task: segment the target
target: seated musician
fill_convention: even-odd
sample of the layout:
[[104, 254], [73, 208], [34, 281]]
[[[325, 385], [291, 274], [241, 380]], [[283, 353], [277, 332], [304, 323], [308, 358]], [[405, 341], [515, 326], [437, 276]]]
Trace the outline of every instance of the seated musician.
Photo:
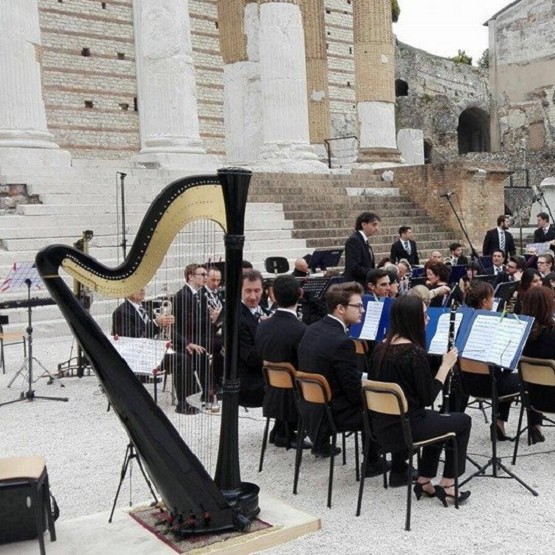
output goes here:
[[294, 277], [308, 277], [309, 273], [309, 267], [306, 259], [302, 258], [297, 258], [294, 263], [294, 270], [290, 273]]
[[431, 296], [430, 306], [435, 307], [439, 307], [443, 306], [451, 290], [448, 285], [448, 281], [450, 273], [450, 268], [442, 262], [433, 262], [426, 266], [426, 284], [430, 290]]
[[[554, 291], [546, 287], [534, 287], [527, 292], [522, 302], [522, 314], [534, 317], [534, 322], [532, 330], [523, 350], [524, 356], [542, 359], [555, 360], [555, 322], [553, 318], [555, 308]], [[537, 413], [531, 412], [529, 422], [529, 438], [533, 444], [546, 440], [541, 429], [541, 418]], [[533, 392], [538, 401], [534, 404], [539, 408], [550, 412], [555, 411], [555, 390], [546, 395], [544, 387], [540, 392]], [[529, 388], [538, 387], [530, 383]]]
[[[361, 373], [358, 368], [354, 342], [348, 337], [347, 332], [349, 326], [360, 322], [364, 311], [362, 301], [363, 289], [357, 282], [351, 282], [331, 286], [326, 295], [328, 313], [324, 318], [308, 327], [298, 347], [299, 371], [324, 375], [328, 382], [332, 393], [331, 407], [334, 422], [338, 430], [363, 431]], [[308, 433], [314, 445], [312, 452], [316, 457], [329, 457], [332, 453], [332, 446], [329, 442], [330, 431], [324, 424], [320, 407], [306, 405], [302, 409]], [[370, 441], [369, 462], [367, 469], [367, 476], [377, 476], [383, 472], [383, 464], [378, 452], [378, 445], [369, 438], [364, 439]], [[334, 454], [338, 454], [341, 450], [336, 446]]]
[[[452, 413], [447, 416], [426, 408], [431, 405], [442, 388], [449, 371], [456, 361], [458, 352], [455, 348], [444, 354], [442, 363], [435, 377], [432, 377], [425, 350], [425, 328], [427, 316], [425, 305], [417, 296], [407, 295], [394, 300], [390, 315], [390, 326], [385, 342], [377, 346], [373, 355], [370, 375], [372, 379], [400, 384], [407, 399], [411, 430], [414, 441], [421, 441], [450, 432], [456, 432], [458, 452], [458, 474], [462, 475], [465, 471], [466, 453], [471, 427], [471, 418], [463, 413]], [[443, 476], [438, 485], [431, 483], [436, 474], [442, 449], [439, 445], [423, 447], [419, 465], [419, 478], [413, 489], [418, 500], [424, 494], [430, 497], [437, 497], [446, 507], [448, 498], [454, 498], [454, 455], [452, 450], [446, 450]], [[376, 414], [373, 419], [373, 427], [381, 445], [395, 451], [392, 460], [392, 473], [406, 473], [403, 458], [404, 444], [398, 418]], [[459, 502], [465, 501], [470, 495], [470, 491], [459, 491]]]
[[[473, 280], [466, 295], [465, 301], [468, 306], [475, 309], [492, 310], [494, 299], [494, 292], [493, 288], [489, 283], [478, 280]], [[520, 382], [518, 374], [506, 370], [496, 369], [497, 392], [499, 396], [509, 395], [520, 391]], [[505, 423], [508, 419], [511, 403], [511, 401], [500, 401], [498, 403], [497, 429], [496, 430], [498, 441], [503, 441], [510, 440], [505, 431]], [[467, 381], [475, 379], [477, 388], [484, 381], [482, 375], [472, 376], [465, 374], [463, 379]], [[489, 397], [489, 380], [485, 380], [485, 386], [484, 395]]]
[[390, 279], [390, 275], [384, 268], [377, 268], [369, 271], [366, 276], [366, 284], [368, 292], [377, 300], [389, 297], [391, 284]]
[[206, 405], [212, 403], [213, 389], [209, 369], [210, 362], [208, 354], [210, 349], [211, 331], [211, 320], [209, 311], [200, 291], [206, 283], [208, 272], [204, 266], [197, 264], [189, 264], [184, 270], [185, 284], [175, 295], [174, 303], [175, 325], [173, 329], [173, 340], [176, 351], [186, 355], [187, 371], [176, 373], [174, 382], [177, 396], [176, 412], [190, 414], [199, 411], [187, 403], [186, 398], [195, 392], [195, 372], [200, 382], [202, 391], [201, 402]]
[[175, 321], [173, 316], [161, 315], [155, 316], [147, 313], [143, 306], [143, 302], [145, 298], [145, 289], [143, 288], [138, 291], [128, 296], [122, 304], [116, 308], [112, 315], [112, 335], [119, 336], [137, 338], [156, 338], [161, 334], [164, 329], [168, 329]]
[[[257, 327], [255, 339], [256, 350], [261, 359], [271, 362], [289, 362], [296, 369], [298, 365], [298, 346], [307, 326], [297, 318], [297, 304], [302, 294], [301, 290], [296, 279], [290, 275], [282, 275], [275, 278], [273, 290], [277, 305], [277, 309], [273, 316], [260, 322]], [[296, 435], [298, 414], [293, 390], [270, 388], [265, 393], [263, 405], [263, 415], [275, 419], [274, 429], [270, 432], [270, 442], [279, 447], [289, 447], [296, 448]]]
[[521, 312], [523, 299], [528, 291], [532, 288], [537, 287], [541, 287], [543, 283], [541, 275], [538, 270], [531, 268], [527, 268], [522, 274], [517, 293], [517, 297], [514, 309], [514, 314], [520, 314]]

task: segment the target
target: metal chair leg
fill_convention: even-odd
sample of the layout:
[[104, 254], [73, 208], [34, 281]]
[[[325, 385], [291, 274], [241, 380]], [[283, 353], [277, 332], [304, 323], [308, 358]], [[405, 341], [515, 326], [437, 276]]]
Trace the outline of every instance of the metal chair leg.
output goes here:
[[261, 451], [258, 472], [262, 472], [265, 453], [266, 450], [269, 431], [269, 426], [270, 420], [269, 416], [266, 420]]

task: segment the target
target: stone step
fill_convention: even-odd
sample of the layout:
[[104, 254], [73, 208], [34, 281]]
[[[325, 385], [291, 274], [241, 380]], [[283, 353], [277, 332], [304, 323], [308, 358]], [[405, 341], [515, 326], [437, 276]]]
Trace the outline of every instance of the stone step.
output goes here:
[[[342, 236], [347, 237], [353, 233], [352, 228], [344, 227], [338, 227], [334, 228], [321, 228], [301, 229], [297, 228], [293, 230], [293, 237], [298, 238], [305, 238], [305, 239], [322, 237], [335, 237]], [[421, 241], [431, 240], [439, 234], [445, 233], [440, 226], [428, 225], [423, 224], [422, 227], [413, 227], [413, 234], [418, 246]], [[378, 236], [377, 234], [378, 241], [382, 238], [390, 238], [391, 242], [397, 241], [398, 237], [397, 228], [391, 227], [381, 227]]]

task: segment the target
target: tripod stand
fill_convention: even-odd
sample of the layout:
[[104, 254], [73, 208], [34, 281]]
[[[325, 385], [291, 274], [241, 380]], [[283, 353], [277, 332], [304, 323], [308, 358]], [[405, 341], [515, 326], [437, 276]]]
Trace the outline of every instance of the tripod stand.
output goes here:
[[[156, 505], [158, 501], [151, 484], [145, 472], [140, 459], [135, 450], [134, 445], [130, 442], [127, 446], [125, 456], [120, 475], [120, 481], [117, 489], [112, 508], [108, 522], [111, 523], [119, 494], [129, 466], [133, 459], [136, 459], [140, 470], [151, 493], [154, 499], [152, 506]], [[132, 465], [129, 470], [130, 482], [130, 499], [129, 506], [132, 505], [131, 499], [132, 477]]]
[[[27, 277], [24, 282], [27, 287], [28, 304], [27, 308], [28, 314], [28, 327], [26, 328], [28, 348], [28, 355], [20, 368], [8, 384], [9, 388], [19, 375], [23, 375], [26, 371], [27, 375], [28, 387], [27, 391], [21, 393], [19, 398], [0, 404], [1, 406], [27, 400], [32, 401], [38, 399], [68, 402], [68, 397], [52, 397], [35, 395], [33, 388], [33, 363], [37, 363], [43, 371], [43, 375], [49, 376], [49, 384], [53, 382], [55, 379], [41, 362], [37, 358], [33, 356], [33, 338], [32, 317], [31, 294], [31, 287], [33, 284], [33, 279]], [[36, 278], [39, 279], [37, 273]], [[64, 387], [62, 383], [60, 387]]]

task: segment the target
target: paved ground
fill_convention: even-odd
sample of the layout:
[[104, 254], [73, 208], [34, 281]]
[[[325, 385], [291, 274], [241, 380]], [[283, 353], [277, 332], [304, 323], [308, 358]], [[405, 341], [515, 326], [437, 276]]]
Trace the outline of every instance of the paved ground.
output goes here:
[[[306, 455], [303, 465], [299, 495], [291, 495], [294, 452], [270, 447], [264, 471], [259, 474], [257, 470], [263, 423], [260, 411], [254, 410], [240, 413], [240, 442], [243, 479], [257, 483], [264, 491], [322, 519], [322, 528], [320, 532], [271, 550], [275, 553], [300, 554], [311, 553], [484, 553], [552, 553], [555, 539], [555, 501], [555, 432], [547, 429], [545, 443], [530, 447], [524, 445], [514, 471], [540, 493], [535, 498], [514, 480], [477, 478], [468, 485], [473, 492], [469, 502], [458, 511], [451, 507], [446, 509], [435, 499], [425, 499], [413, 503], [413, 531], [406, 533], [403, 529], [406, 489], [383, 490], [379, 477], [367, 481], [362, 516], [354, 517], [358, 487], [355, 479], [352, 446], [348, 446], [347, 466], [336, 466], [333, 505], [331, 510], [326, 508], [327, 462]], [[33, 386], [37, 395], [68, 396], [68, 403], [40, 400], [17, 403], [0, 407], [0, 456], [42, 454], [47, 458], [52, 490], [60, 504], [61, 519], [65, 520], [109, 510], [115, 494], [127, 442], [125, 432], [112, 411], [106, 412], [107, 404], [94, 375], [82, 378], [66, 378], [50, 385], [40, 378]], [[161, 394], [160, 402], [188, 441], [202, 431], [217, 439], [220, 416], [204, 414], [177, 418], [170, 404], [169, 394]], [[53, 373], [58, 363], [70, 357], [71, 339], [66, 337], [44, 341], [37, 330], [34, 355]], [[17, 379], [9, 390], [6, 385], [21, 364], [19, 347], [11, 347], [7, 350], [8, 362], [6, 375], [0, 374], [0, 403], [17, 398], [24, 386], [23, 379]], [[469, 452], [479, 461], [485, 461], [490, 449], [489, 434], [481, 414], [470, 410], [474, 422]], [[133, 471], [132, 492], [127, 479], [118, 506], [128, 505], [130, 496], [134, 505], [149, 498], [148, 491], [135, 465]], [[215, 450], [204, 449], [201, 456], [212, 473], [216, 458]], [[500, 444], [499, 449], [505, 463], [509, 465], [512, 445]], [[514, 432], [517, 421], [517, 411], [513, 409], [508, 427], [509, 433]]]

